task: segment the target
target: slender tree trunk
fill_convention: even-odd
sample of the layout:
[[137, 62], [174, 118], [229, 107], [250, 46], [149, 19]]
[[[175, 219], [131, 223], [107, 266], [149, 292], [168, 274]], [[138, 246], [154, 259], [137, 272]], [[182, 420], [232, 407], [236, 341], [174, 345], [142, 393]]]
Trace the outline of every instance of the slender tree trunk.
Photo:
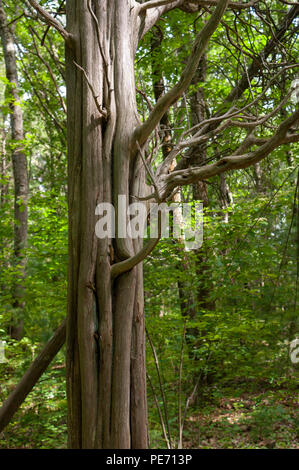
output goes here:
[[5, 127], [5, 122], [4, 117], [1, 126], [0, 136], [1, 142], [1, 151], [0, 174], [0, 179], [1, 177], [0, 186], [0, 208], [3, 207], [6, 201], [8, 193], [9, 186], [8, 179], [8, 160], [6, 150], [6, 143], [7, 137]]
[[[111, 264], [125, 259], [139, 251], [141, 242], [121, 237], [116, 232], [116, 239], [97, 239], [95, 233], [96, 218], [95, 209], [100, 202], [113, 203], [116, 210], [116, 217], [123, 214], [118, 206], [118, 195], [126, 196], [127, 204], [131, 201], [130, 196], [145, 195], [145, 174], [142, 164], [136, 160], [130, 139], [138, 122], [135, 91], [134, 58], [137, 41], [133, 27], [135, 19], [128, 0], [105, 0], [91, 2], [91, 11], [86, 0], [67, 0], [67, 29], [74, 37], [74, 48], [67, 51], [68, 157], [69, 191], [69, 280], [67, 334], [67, 372], [69, 448], [146, 448], [148, 443], [147, 428], [144, 315], [143, 296], [143, 277], [141, 264], [113, 281], [110, 276]], [[107, 111], [107, 119], [100, 113], [100, 106]], [[97, 97], [96, 101], [87, 81], [87, 77]]]
[[12, 156], [15, 198], [14, 209], [14, 259], [17, 272], [13, 289], [14, 309], [15, 313], [12, 319], [10, 331], [11, 337], [17, 339], [21, 339], [23, 332], [23, 312], [25, 305], [24, 297], [25, 293], [24, 284], [25, 277], [26, 259], [24, 251], [26, 249], [27, 241], [28, 209], [27, 211], [28, 187], [27, 162], [24, 147], [23, 113], [20, 104], [20, 99], [18, 89], [17, 65], [15, 53], [14, 37], [8, 25], [6, 16], [2, 1], [0, 1], [0, 31], [5, 62], [6, 74], [9, 84], [7, 88], [10, 101], [11, 120]]
[[[162, 73], [160, 62], [159, 58], [161, 53], [160, 48], [163, 38], [163, 32], [157, 25], [153, 31], [153, 35], [151, 41], [151, 57], [152, 73], [153, 89], [156, 103], [165, 93], [164, 79]], [[172, 148], [170, 144], [172, 137], [170, 128], [169, 111], [165, 112], [160, 121], [160, 136], [163, 147], [162, 148], [163, 156], [165, 159], [170, 152]]]
[[220, 176], [220, 183], [219, 187], [220, 193], [220, 203], [221, 209], [225, 211], [224, 214], [224, 220], [227, 224], [228, 222], [228, 213], [226, 212], [229, 206], [233, 205], [233, 197], [226, 179], [226, 175], [222, 174]]
[[[196, 314], [194, 293], [188, 284], [188, 271], [190, 268], [190, 262], [182, 244], [174, 242], [177, 244], [178, 251], [181, 257], [180, 261], [178, 264], [178, 270], [184, 272], [186, 280], [178, 279], [178, 288], [181, 312], [183, 317], [194, 318]], [[156, 103], [165, 93], [165, 86], [159, 58], [161, 53], [160, 49], [163, 38], [163, 31], [157, 27], [153, 30], [153, 36], [151, 42], [151, 52], [152, 74], [153, 89]], [[160, 124], [160, 136], [162, 143], [163, 158], [166, 158], [171, 151], [172, 148], [171, 143], [172, 138], [170, 129], [171, 125], [169, 118], [169, 112], [167, 111], [162, 117]], [[172, 197], [174, 202], [181, 202], [181, 196], [179, 192]], [[174, 161], [172, 166], [176, 166], [176, 161]]]
[[[208, 271], [206, 260], [207, 255], [203, 247], [200, 247], [196, 252], [196, 265], [195, 267], [199, 280], [197, 288], [197, 306], [198, 310], [214, 310], [214, 303], [209, 301], [210, 291], [210, 286], [207, 288], [207, 278], [204, 273]], [[191, 111], [190, 115], [191, 125], [193, 127], [206, 119], [206, 101], [203, 87], [201, 87], [191, 95], [190, 103]], [[200, 181], [193, 185], [193, 200], [201, 200], [205, 209], [209, 206], [208, 184], [204, 181]], [[190, 152], [190, 166], [200, 166], [205, 164], [206, 158], [206, 143], [193, 148]], [[206, 80], [207, 62], [207, 57], [204, 53], [196, 73], [193, 78], [192, 83], [195, 85]], [[201, 332], [202, 337], [205, 332]]]

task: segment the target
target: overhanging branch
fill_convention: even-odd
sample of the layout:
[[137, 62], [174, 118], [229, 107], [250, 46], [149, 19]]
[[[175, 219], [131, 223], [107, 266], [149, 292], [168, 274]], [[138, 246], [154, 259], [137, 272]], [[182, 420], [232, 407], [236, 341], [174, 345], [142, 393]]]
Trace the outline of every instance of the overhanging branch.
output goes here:
[[[152, 0], [147, 2], [140, 5], [140, 10], [143, 11], [149, 9], [167, 5], [176, 4], [175, 0]], [[254, 6], [259, 0], [250, 1], [245, 3], [235, 2], [231, 2], [233, 1], [228, 2], [228, 7], [234, 9], [238, 10], [242, 10]], [[199, 6], [215, 6], [218, 4], [218, 0], [190, 0], [190, 3], [195, 4]]]
[[[285, 40], [288, 31], [294, 20], [299, 15], [299, 6], [297, 2], [290, 8], [282, 19], [272, 35], [267, 42], [265, 46], [256, 57], [246, 71], [242, 75], [236, 86], [232, 88], [231, 92], [225, 97], [222, 103], [218, 108], [218, 111], [213, 114], [209, 124], [206, 128], [207, 132], [215, 127], [219, 118], [227, 108], [227, 105], [235, 106], [234, 104], [250, 86], [251, 81], [253, 78], [263, 74], [262, 70], [267, 70], [266, 67], [262, 68], [263, 61], [267, 59], [271, 53], [278, 50], [277, 47], [281, 41]], [[298, 66], [298, 64], [293, 64], [282, 68], [268, 83], [263, 89], [263, 92], [257, 98], [242, 109], [242, 111], [251, 106], [260, 99], [281, 74], [288, 70]], [[181, 159], [177, 165], [176, 170], [182, 170], [186, 168], [187, 159]], [[208, 122], [200, 123], [196, 127], [208, 124]], [[188, 130], [188, 132], [192, 132], [196, 128]]]
[[198, 66], [200, 59], [206, 48], [212, 35], [216, 30], [228, 4], [228, 0], [219, 0], [216, 8], [209, 20], [196, 37], [187, 65], [183, 72], [179, 81], [171, 90], [160, 98], [145, 123], [144, 123], [135, 130], [134, 140], [139, 142], [141, 146], [145, 143], [147, 139], [158, 124], [165, 113], [180, 97], [189, 86], [192, 80], [192, 78]]
[[42, 7], [39, 3], [34, 0], [28, 0], [30, 4], [36, 11], [41, 19], [45, 22], [50, 26], [54, 27], [61, 35], [70, 48], [73, 44], [71, 34], [66, 31], [59, 21], [58, 21]]
[[143, 11], [148, 9], [155, 8], [173, 3], [174, 3], [174, 0], [151, 0], [153, 1], [149, 1], [140, 5], [140, 11]]
[[[194, 167], [183, 170], [174, 171], [160, 179], [160, 188], [164, 188], [162, 197], [164, 201], [170, 193], [178, 186], [186, 185], [198, 182], [231, 170], [244, 169], [257, 163], [269, 155], [274, 150], [280, 146], [287, 143], [299, 141], [299, 135], [289, 131], [297, 126], [299, 121], [299, 109], [281, 123], [275, 134], [255, 150], [251, 152], [241, 155], [233, 155], [225, 157], [214, 163], [200, 167]], [[160, 189], [160, 194], [163, 191]]]

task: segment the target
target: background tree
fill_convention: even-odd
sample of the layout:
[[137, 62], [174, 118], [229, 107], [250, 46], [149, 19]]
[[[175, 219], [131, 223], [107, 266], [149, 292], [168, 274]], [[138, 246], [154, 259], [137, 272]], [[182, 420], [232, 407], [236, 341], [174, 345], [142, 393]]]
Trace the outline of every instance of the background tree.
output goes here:
[[17, 62], [15, 52], [15, 44], [12, 30], [8, 23], [4, 8], [2, 2], [0, 2], [0, 31], [5, 63], [7, 82], [7, 92], [11, 118], [11, 140], [10, 144], [11, 148], [14, 180], [14, 253], [15, 279], [12, 296], [13, 298], [13, 315], [10, 321], [10, 333], [13, 339], [21, 339], [23, 332], [24, 318], [24, 283], [26, 264], [26, 256], [25, 251], [27, 244], [28, 218], [28, 195], [29, 189], [28, 184], [27, 163], [24, 145], [23, 115], [20, 100], [17, 67]]

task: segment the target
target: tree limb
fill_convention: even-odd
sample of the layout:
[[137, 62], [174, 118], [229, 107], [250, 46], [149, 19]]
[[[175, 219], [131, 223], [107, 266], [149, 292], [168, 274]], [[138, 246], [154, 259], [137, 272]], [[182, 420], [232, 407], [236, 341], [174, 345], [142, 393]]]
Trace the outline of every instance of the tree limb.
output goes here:
[[289, 133], [290, 129], [298, 125], [299, 119], [299, 109], [281, 123], [277, 130], [277, 132], [257, 149], [243, 155], [235, 155], [224, 157], [215, 163], [198, 167], [194, 167], [187, 169], [174, 171], [160, 179], [160, 190], [163, 200], [178, 186], [186, 185], [200, 181], [225, 172], [237, 169], [243, 169], [255, 164], [263, 159], [279, 146], [287, 143], [299, 141], [299, 134]]
[[139, 28], [139, 40], [141, 40], [145, 35], [159, 20], [162, 15], [178, 7], [179, 8], [184, 2], [184, 0], [173, 0], [170, 4], [169, 1], [166, 5], [154, 8], [148, 9], [141, 9], [143, 5], [137, 4], [137, 8], [139, 11], [138, 20], [139, 18], [140, 23], [137, 27]]
[[61, 35], [64, 39], [68, 45], [68, 46], [72, 48], [73, 47], [73, 43], [71, 34], [66, 31], [59, 21], [46, 11], [39, 3], [34, 0], [28, 0], [30, 4], [37, 12], [41, 19], [45, 22], [50, 26], [53, 26]]
[[279, 41], [283, 39], [286, 33], [294, 20], [298, 16], [299, 10], [299, 5], [297, 4], [288, 10], [288, 11], [275, 32], [261, 51], [256, 58], [242, 75], [238, 83], [232, 90], [229, 95], [225, 98], [224, 103], [229, 103], [240, 98], [244, 92], [249, 86], [249, 80], [252, 80], [259, 72], [259, 71], [264, 69], [263, 61], [274, 51]]
[[[231, 92], [227, 95], [210, 120], [210, 124], [207, 128], [207, 131], [213, 129], [214, 125], [218, 122], [218, 118], [222, 115], [223, 111], [227, 109], [227, 105], [231, 104], [232, 106], [237, 101], [250, 86], [250, 83], [252, 79], [260, 74], [262, 75], [265, 68], [263, 64], [266, 59], [277, 49], [277, 45], [284, 39], [288, 30], [299, 13], [299, 6], [297, 3], [289, 9], [277, 27], [275, 33], [270, 37], [265, 46], [251, 63], [247, 70], [242, 75], [236, 86], [232, 88]], [[281, 73], [283, 73], [290, 68], [297, 67], [299, 64], [294, 64], [290, 66], [282, 68], [268, 83], [265, 89], [265, 86], [262, 93], [250, 104], [250, 103], [243, 109], [244, 110], [259, 100], [272, 83], [276, 80]], [[186, 160], [182, 159], [177, 164], [176, 170], [182, 170], [186, 168]], [[203, 123], [199, 123], [199, 127], [203, 125]], [[190, 133], [193, 129], [189, 129]]]
[[[140, 10], [143, 11], [149, 9], [176, 3], [175, 0], [152, 0], [140, 5]], [[231, 1], [228, 3], [228, 7], [234, 9], [238, 10], [242, 10], [254, 6], [259, 0], [254, 0], [246, 3], [235, 2]], [[195, 4], [198, 6], [215, 6], [218, 4], [218, 0], [190, 0], [190, 3]]]
[[[155, 25], [162, 15], [179, 7], [183, 12], [194, 13], [201, 7], [217, 6], [218, 0], [152, 0], [138, 5], [139, 12], [142, 19], [140, 27], [139, 39], [142, 39], [147, 32]], [[228, 6], [231, 9], [239, 11], [250, 8], [256, 4], [259, 0], [254, 0], [246, 3], [235, 2], [229, 1]]]
[[134, 140], [139, 142], [141, 146], [145, 143], [147, 139], [158, 124], [163, 116], [170, 106], [176, 102], [188, 87], [197, 68], [201, 57], [205, 50], [212, 35], [215, 31], [226, 9], [229, 0], [219, 0], [216, 9], [209, 20], [196, 37], [187, 65], [183, 72], [179, 81], [171, 90], [160, 98], [145, 123], [135, 129]]
[[111, 278], [114, 279], [120, 275], [132, 269], [141, 262], [151, 253], [158, 243], [160, 239], [160, 235], [157, 238], [153, 239], [145, 246], [135, 255], [125, 260], [115, 264], [111, 268]]
[[158, 211], [158, 234], [157, 238], [151, 239], [147, 245], [142, 248], [137, 254], [125, 260], [115, 264], [111, 268], [111, 278], [114, 279], [120, 275], [132, 269], [141, 262], [151, 253], [158, 243], [161, 237], [161, 215]]
[[147, 2], [140, 5], [140, 11], [142, 11], [153, 8], [156, 8], [160, 6], [164, 6], [169, 4], [174, 3], [174, 0], [153, 0], [151, 1], [147, 1]]
[[143, 163], [147, 172], [149, 176], [152, 181], [153, 185], [155, 189], [155, 193], [158, 200], [159, 200], [159, 192], [154, 173], [151, 167], [149, 166], [148, 165], [144, 157], [144, 154], [137, 140], [136, 143], [140, 155]]

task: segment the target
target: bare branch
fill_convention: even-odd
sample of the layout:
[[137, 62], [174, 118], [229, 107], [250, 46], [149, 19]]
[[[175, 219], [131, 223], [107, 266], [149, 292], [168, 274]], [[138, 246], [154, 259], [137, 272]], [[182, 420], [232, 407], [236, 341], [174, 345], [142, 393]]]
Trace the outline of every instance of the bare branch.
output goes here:
[[[63, 6], [65, 2], [65, 0], [62, 0], [59, 5], [59, 6], [54, 15], [54, 19], [60, 13]], [[48, 26], [45, 31], [42, 38], [41, 43], [42, 47], [44, 45], [46, 38], [50, 28], [50, 26]]]
[[149, 1], [140, 5], [140, 11], [143, 11], [152, 8], [156, 8], [160, 6], [168, 5], [169, 4], [174, 3], [174, 0], [151, 0], [153, 1]]
[[[148, 9], [160, 7], [161, 6], [175, 4], [175, 0], [152, 0], [147, 2], [140, 5], [140, 10], [143, 11]], [[242, 10], [254, 6], [258, 1], [259, 0], [255, 0], [246, 3], [234, 2], [230, 1], [228, 4], [228, 7], [234, 9], [238, 10]], [[218, 4], [218, 0], [193, 0], [189, 3], [195, 4], [199, 6], [215, 6]]]
[[227, 118], [223, 117], [223, 121], [220, 125], [206, 133], [197, 137], [195, 134], [192, 138], [185, 141], [182, 141], [177, 144], [158, 168], [157, 175], [160, 176], [167, 174], [169, 172], [169, 168], [178, 155], [179, 155], [184, 148], [189, 147], [203, 143], [207, 141], [216, 135], [220, 134], [222, 131], [231, 125], [231, 120]]
[[169, 446], [169, 448], [172, 448], [172, 443], [170, 427], [167, 406], [167, 402], [164, 390], [162, 377], [160, 369], [158, 356], [154, 344], [148, 331], [145, 327], [146, 334], [152, 351], [155, 363], [155, 365], [158, 377], [160, 391], [161, 393], [164, 411], [167, 427]]
[[298, 110], [290, 116], [284, 121], [280, 125], [276, 133], [257, 149], [249, 153], [242, 155], [235, 155], [224, 157], [212, 164], [199, 167], [195, 167], [184, 170], [178, 170], [171, 173], [160, 179], [160, 195], [163, 188], [163, 201], [175, 187], [194, 183], [231, 170], [246, 168], [257, 163], [266, 157], [274, 150], [280, 146], [287, 143], [299, 141], [299, 134], [290, 133], [289, 131], [299, 123], [299, 110]]
[[248, 129], [253, 128], [255, 128], [263, 124], [276, 114], [288, 102], [293, 92], [299, 87], [295, 87], [290, 90], [290, 91], [285, 97], [279, 104], [276, 108], [275, 108], [269, 113], [267, 115], [261, 116], [258, 118], [254, 118], [251, 122], [245, 121], [232, 121], [232, 125], [239, 127], [248, 128]]
[[64, 39], [68, 45], [69, 47], [73, 47], [73, 43], [71, 34], [67, 32], [58, 20], [57, 20], [42, 7], [39, 3], [34, 0], [28, 0], [31, 6], [36, 10], [38, 14], [44, 22], [46, 22], [49, 26], [53, 26], [61, 35]]
[[185, 0], [173, 0], [170, 4], [169, 1], [166, 5], [154, 8], [141, 10], [143, 5], [137, 4], [137, 8], [140, 14], [139, 14], [138, 18], [140, 22], [139, 27], [139, 39], [142, 39], [147, 32], [155, 25], [162, 15], [178, 7], [182, 6]]
[[[293, 64], [282, 68], [277, 74], [276, 73], [263, 89], [263, 91], [251, 102], [240, 109], [237, 109], [234, 105], [224, 114], [220, 115], [221, 108], [214, 114], [212, 118], [202, 121], [186, 131], [181, 135], [180, 142], [182, 142], [184, 137], [196, 130], [197, 131], [192, 137], [197, 137], [206, 134], [217, 127], [219, 122], [225, 119], [236, 118], [237, 116], [242, 114], [248, 118], [244, 113], [253, 106], [257, 104], [262, 98], [266, 96], [267, 92], [280, 75], [284, 74], [287, 70], [297, 68], [299, 64]], [[169, 159], [166, 160], [160, 166], [157, 171], [157, 175], [168, 174]], [[186, 168], [186, 159], [181, 159], [174, 170], [182, 170]], [[255, 122], [254, 126], [245, 124], [244, 127], [251, 128], [263, 123], [258, 123], [255, 117]], [[274, 113], [272, 112], [262, 118], [266, 120], [270, 118]], [[238, 123], [233, 123], [241, 128], [243, 126]], [[229, 103], [229, 99], [225, 99], [223, 103]], [[169, 156], [170, 159], [171, 154]]]
[[[47, 102], [42, 95], [41, 97], [42, 90], [38, 91], [32, 80], [28, 71], [28, 67], [26, 67], [22, 58], [21, 53], [20, 55], [20, 60], [22, 64], [23, 68], [22, 69], [24, 74], [31, 86], [33, 93], [37, 98], [40, 105], [51, 119], [54, 123], [57, 129], [60, 136], [63, 136], [63, 142], [65, 143], [66, 136], [65, 129], [63, 124], [58, 121], [60, 120], [56, 117], [45, 103]], [[17, 47], [20, 53], [20, 48], [17, 44]]]
[[48, 71], [53, 83], [56, 90], [57, 95], [58, 95], [61, 106], [65, 114], [67, 113], [66, 105], [64, 100], [60, 92], [59, 87], [52, 69], [50, 65], [42, 56], [40, 52], [35, 39], [35, 35], [38, 37], [36, 33], [33, 28], [29, 25], [29, 31], [30, 29], [36, 54], [39, 59], [46, 67]]
[[174, 3], [174, 0], [151, 0], [153, 1], [143, 3], [140, 6], [140, 11], [148, 10], [150, 8], [156, 8], [160, 7], [164, 5], [168, 5], [170, 3]]
[[[142, 39], [147, 32], [155, 25], [162, 15], [174, 9], [179, 8], [186, 12], [194, 13], [201, 7], [217, 6], [218, 0], [151, 0], [145, 3], [138, 4], [137, 8], [139, 9], [140, 14], [139, 18], [142, 18], [139, 35], [139, 39]], [[228, 8], [239, 11], [249, 8], [257, 4], [259, 0], [254, 0], [246, 3], [228, 1]]]
[[[226, 128], [231, 125], [247, 128], [254, 128], [264, 123], [278, 112], [288, 100], [292, 90], [276, 108], [266, 115], [258, 118], [254, 116], [248, 116], [244, 112], [259, 102], [266, 94], [269, 89], [281, 74], [285, 73], [288, 70], [299, 66], [299, 64], [292, 64], [292, 65], [282, 68], [268, 83], [261, 93], [251, 102], [240, 109], [238, 109], [233, 105], [225, 114], [220, 115], [216, 113], [215, 117], [202, 121], [184, 132], [182, 134], [179, 141], [160, 166], [157, 171], [157, 176], [161, 177], [161, 176], [169, 173], [169, 167], [174, 160], [181, 152], [184, 147], [188, 147], [205, 142], [213, 137]], [[218, 125], [221, 121], [232, 119], [230, 118], [242, 118], [243, 121], [229, 121], [225, 124]], [[193, 135], [192, 139], [183, 140], [186, 136], [194, 131], [198, 131]], [[177, 170], [181, 170], [183, 159], [178, 165]], [[251, 120], [249, 122], [244, 120], [244, 117]], [[262, 139], [258, 139], [259, 144]], [[265, 139], [263, 139], [263, 143], [265, 143]]]
[[163, 434], [165, 442], [166, 442], [167, 449], [170, 449], [170, 445], [169, 440], [167, 436], [166, 429], [162, 413], [158, 398], [150, 376], [147, 371], [146, 375], [152, 391], [155, 402], [159, 416]]
[[160, 98], [145, 123], [135, 129], [134, 141], [139, 141], [140, 145], [144, 144], [151, 133], [159, 123], [162, 117], [171, 105], [175, 103], [188, 87], [197, 68], [201, 57], [205, 50], [212, 35], [215, 31], [226, 9], [229, 0], [219, 0], [216, 9], [206, 24], [199, 33], [196, 38], [186, 67], [182, 74], [178, 83], [167, 93]]
[[224, 103], [232, 102], [240, 98], [244, 92], [249, 86], [249, 82], [256, 76], [265, 68], [263, 63], [275, 49], [280, 41], [282, 41], [286, 33], [294, 20], [298, 16], [299, 10], [299, 5], [297, 4], [290, 8], [289, 10], [282, 20], [280, 24], [277, 28], [274, 35], [270, 38], [265, 46], [258, 55], [248, 68], [242, 75], [238, 83], [232, 90], [229, 95], [225, 98]]
[[160, 234], [157, 238], [151, 239], [149, 243], [145, 246], [135, 255], [125, 260], [115, 264], [111, 268], [111, 278], [114, 279], [120, 275], [132, 269], [141, 262], [151, 253], [158, 243], [160, 239]]

